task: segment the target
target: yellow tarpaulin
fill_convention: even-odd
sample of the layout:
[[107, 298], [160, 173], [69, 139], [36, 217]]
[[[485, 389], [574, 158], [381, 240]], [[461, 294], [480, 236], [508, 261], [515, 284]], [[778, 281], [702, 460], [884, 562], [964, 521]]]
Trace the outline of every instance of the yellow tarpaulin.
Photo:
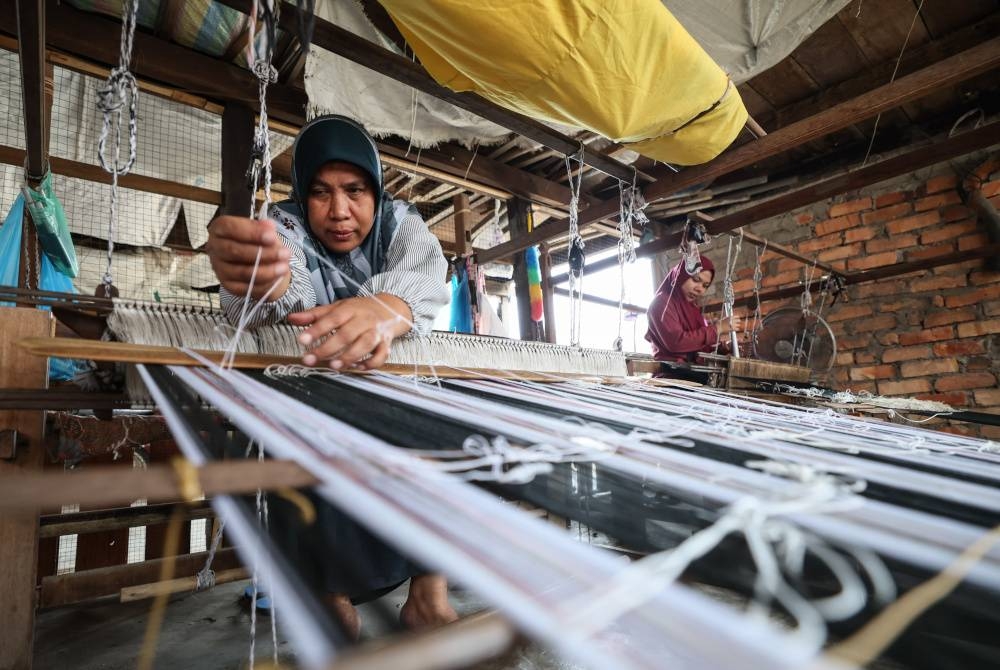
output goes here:
[[455, 91], [472, 91], [508, 109], [538, 119], [590, 129], [656, 160], [687, 165], [702, 163], [715, 157], [733, 141], [748, 118], [740, 96], [725, 74], [658, 0], [380, 0], [432, 78]]

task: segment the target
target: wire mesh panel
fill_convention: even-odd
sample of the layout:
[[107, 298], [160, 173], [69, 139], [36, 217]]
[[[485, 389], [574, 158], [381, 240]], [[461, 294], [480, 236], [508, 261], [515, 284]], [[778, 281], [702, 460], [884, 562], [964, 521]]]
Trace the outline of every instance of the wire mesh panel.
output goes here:
[[[117, 202], [117, 222], [112, 233], [115, 248], [110, 275], [122, 298], [204, 306], [217, 305], [216, 280], [205, 255], [196, 251], [208, 240], [207, 226], [218, 210], [214, 203], [119, 187]], [[136, 161], [129, 173], [217, 192], [221, 187], [221, 117], [206, 111], [140, 92], [137, 112]], [[108, 239], [111, 235], [111, 186], [55, 173], [52, 184], [64, 208], [82, 270], [73, 283], [81, 293], [93, 294], [107, 267]], [[104, 120], [95, 103], [102, 80], [57, 67], [55, 71], [50, 137], [50, 155], [93, 166], [99, 165], [98, 144]], [[24, 136], [18, 54], [0, 50], [0, 112], [5, 120], [0, 125], [0, 146], [24, 149]], [[24, 182], [21, 166], [0, 165], [0, 206], [6, 213]], [[292, 136], [271, 132], [271, 151], [275, 156], [291, 145]], [[122, 121], [122, 157], [128, 154], [127, 118]], [[105, 156], [111, 157], [110, 138]]]

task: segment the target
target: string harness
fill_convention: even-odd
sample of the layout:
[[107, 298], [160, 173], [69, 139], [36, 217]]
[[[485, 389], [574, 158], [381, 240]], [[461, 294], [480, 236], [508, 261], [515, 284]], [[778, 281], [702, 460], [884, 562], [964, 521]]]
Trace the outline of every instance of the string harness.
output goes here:
[[[566, 156], [565, 163], [570, 191], [569, 216], [569, 252], [568, 250], [570, 313], [570, 345], [580, 347], [583, 292], [583, 275], [586, 259], [584, 250], [585, 244], [579, 230], [579, 201], [584, 165], [584, 145], [581, 141], [580, 150], [574, 157]], [[577, 160], [578, 170], [575, 179], [571, 159]]]
[[[723, 293], [722, 316], [724, 320], [728, 320], [730, 328], [730, 344], [732, 356], [736, 358], [740, 358], [737, 330], [735, 326], [735, 293], [733, 285], [733, 274], [741, 251], [743, 239], [743, 230], [740, 229], [738, 238], [734, 248], [732, 234], [729, 238], [727, 247], [726, 266], [723, 281]], [[718, 340], [716, 346], [716, 352], [719, 344]]]
[[[118, 221], [118, 178], [127, 175], [135, 164], [137, 151], [137, 118], [138, 88], [136, 80], [130, 69], [138, 5], [138, 0], [122, 0], [122, 27], [118, 65], [112, 69], [103, 86], [98, 89], [97, 109], [102, 115], [103, 121], [98, 143], [98, 158], [100, 165], [112, 177], [109, 214], [107, 261], [102, 281], [105, 297], [112, 297], [112, 265], [115, 234]], [[123, 115], [127, 115], [127, 158], [122, 159], [122, 123]], [[108, 148], [109, 136], [111, 141]]]
[[619, 180], [620, 205], [618, 227], [619, 236], [618, 247], [618, 255], [620, 278], [620, 287], [618, 313], [618, 331], [612, 348], [618, 351], [623, 351], [623, 342], [622, 331], [624, 319], [624, 307], [626, 290], [625, 269], [625, 264], [633, 264], [637, 261], [634, 233], [635, 227], [643, 228], [650, 220], [644, 211], [648, 205], [637, 185], [637, 172], [633, 166], [633, 179], [630, 185]]

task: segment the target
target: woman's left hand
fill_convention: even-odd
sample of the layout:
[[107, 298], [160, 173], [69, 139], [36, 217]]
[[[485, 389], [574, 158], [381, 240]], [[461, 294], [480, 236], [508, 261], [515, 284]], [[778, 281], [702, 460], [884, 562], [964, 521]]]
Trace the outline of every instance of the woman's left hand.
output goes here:
[[[338, 369], [354, 366], [364, 369], [375, 369], [382, 366], [388, 357], [392, 340], [410, 330], [412, 319], [412, 313], [407, 303], [398, 297], [387, 294], [379, 294], [375, 296], [350, 298], [289, 315], [287, 320], [294, 325], [307, 327], [299, 336], [299, 341], [308, 349], [302, 359], [305, 365], [314, 365], [318, 362], [328, 360], [331, 368]], [[370, 359], [360, 360], [370, 354]]]

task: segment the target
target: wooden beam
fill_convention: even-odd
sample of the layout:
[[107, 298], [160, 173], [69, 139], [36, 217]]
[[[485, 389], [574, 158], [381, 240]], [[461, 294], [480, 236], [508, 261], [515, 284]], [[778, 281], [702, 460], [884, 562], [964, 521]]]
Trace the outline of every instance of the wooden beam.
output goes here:
[[[793, 191], [716, 218], [705, 226], [711, 234], [721, 234], [755, 222], [767, 219], [815, 202], [861, 188], [1000, 143], [1000, 121], [959, 134], [837, 176], [822, 180]], [[638, 257], [648, 257], [678, 246], [683, 233], [673, 233], [639, 246], [635, 249]], [[585, 272], [594, 272], [617, 264], [616, 257], [591, 263], [585, 268]], [[558, 284], [568, 280], [568, 275], [562, 274], [552, 280]]]
[[[416, 62], [383, 48], [320, 17], [316, 17], [312, 41], [315, 45], [397, 81], [470, 112], [550, 148], [564, 155], [571, 155], [579, 151], [579, 144], [572, 138], [557, 132], [538, 121], [502, 108], [475, 94], [456, 92], [439, 84]], [[631, 182], [634, 173], [631, 167], [597, 152], [592, 151], [585, 154], [584, 159], [587, 164], [617, 178]], [[285, 11], [280, 12], [280, 28], [294, 33], [297, 29], [295, 6], [288, 2], [281, 2]], [[218, 0], [219, 2], [244, 13], [250, 13], [252, 4], [249, 0]]]
[[1000, 66], [1000, 36], [854, 98], [833, 106], [810, 117], [791, 124], [759, 139], [728, 152], [705, 164], [688, 168], [678, 173], [668, 174], [643, 190], [647, 201], [651, 202], [693, 185], [706, 182], [806, 143], [947, 87], [952, 86]]
[[255, 117], [254, 111], [244, 104], [230, 102], [226, 104], [222, 117], [221, 140], [222, 199], [221, 214], [247, 217], [254, 206], [254, 194], [247, 178], [247, 171], [250, 165], [254, 137]]
[[[619, 305], [618, 301], [597, 296], [585, 294], [581, 298], [586, 302], [615, 308], [617, 309]], [[647, 313], [647, 307], [628, 303], [624, 303], [622, 306], [625, 311], [640, 313]], [[560, 287], [554, 287], [553, 292], [558, 295], [567, 297], [571, 297], [568, 289]]]
[[166, 523], [179, 507], [186, 520], [211, 518], [214, 512], [206, 501], [192, 504], [184, 503], [167, 503], [141, 506], [105, 509], [45, 515], [40, 518], [40, 537], [57, 537], [61, 535], [82, 534], [98, 531], [103, 531]]
[[461, 257], [469, 253], [471, 246], [469, 238], [469, 233], [472, 223], [472, 213], [469, 206], [469, 199], [467, 194], [463, 193], [454, 196], [453, 202], [454, 214], [454, 229], [457, 255]]
[[45, 101], [45, 66], [46, 20], [44, 0], [16, 0], [15, 5], [21, 80], [21, 87], [27, 161], [25, 167], [30, 178], [39, 179], [45, 174], [47, 167], [48, 144], [47, 111]]
[[[0, 669], [26, 670], [31, 668], [34, 626], [35, 592], [38, 540], [38, 510], [44, 506], [26, 505], [17, 511], [0, 513], [0, 642]], [[31, 356], [16, 346], [17, 340], [30, 336], [50, 338], [54, 333], [56, 323], [50, 313], [35, 309], [11, 307], [4, 309], [3, 326], [0, 331], [0, 388], [26, 388], [45, 389], [48, 385], [48, 359]], [[40, 475], [45, 457], [43, 411], [0, 411], [0, 490], [5, 490], [21, 478]]]
[[[83, 602], [110, 595], [119, 595], [124, 588], [158, 581], [165, 558], [160, 558], [131, 564], [98, 568], [42, 578], [38, 607], [49, 608]], [[175, 559], [175, 576], [195, 576], [206, 564], [207, 552], [179, 555]], [[236, 568], [240, 564], [235, 548], [227, 547], [217, 551], [212, 565], [214, 570], [226, 570]]]
[[[219, 205], [222, 201], [220, 192], [142, 175], [131, 173], [118, 178], [118, 183], [121, 187], [173, 197], [193, 200], [199, 202]], [[98, 166], [51, 156], [50, 163], [53, 173], [100, 183], [111, 184], [111, 176]], [[20, 166], [24, 163], [25, 151], [17, 148], [0, 145], [0, 163]]]
[[545, 340], [550, 343], [556, 344], [556, 330], [553, 287], [551, 281], [551, 255], [549, 249], [545, 244], [540, 246], [540, 263], [541, 283], [543, 302], [543, 311]]
[[[525, 254], [516, 254], [513, 260], [513, 274], [521, 340], [535, 340], [533, 324], [531, 317], [529, 286]], [[516, 198], [508, 201], [508, 230], [512, 239], [518, 239], [528, 235], [529, 205], [526, 201]]]
[[[216, 100], [244, 102], [256, 110], [258, 101], [257, 79], [247, 70], [161, 39], [140, 30], [135, 32], [132, 70], [135, 75], [168, 85], [188, 93]], [[46, 39], [49, 47], [113, 68], [118, 62], [121, 24], [96, 14], [79, 10], [59, 0], [46, 0]], [[272, 84], [269, 88], [268, 112], [274, 118], [297, 125], [304, 123], [307, 99], [304, 91], [282, 84]], [[13, 35], [17, 35], [17, 23], [12, 3], [0, 3], [0, 31]], [[295, 12], [293, 7], [290, 17], [293, 21]]]

